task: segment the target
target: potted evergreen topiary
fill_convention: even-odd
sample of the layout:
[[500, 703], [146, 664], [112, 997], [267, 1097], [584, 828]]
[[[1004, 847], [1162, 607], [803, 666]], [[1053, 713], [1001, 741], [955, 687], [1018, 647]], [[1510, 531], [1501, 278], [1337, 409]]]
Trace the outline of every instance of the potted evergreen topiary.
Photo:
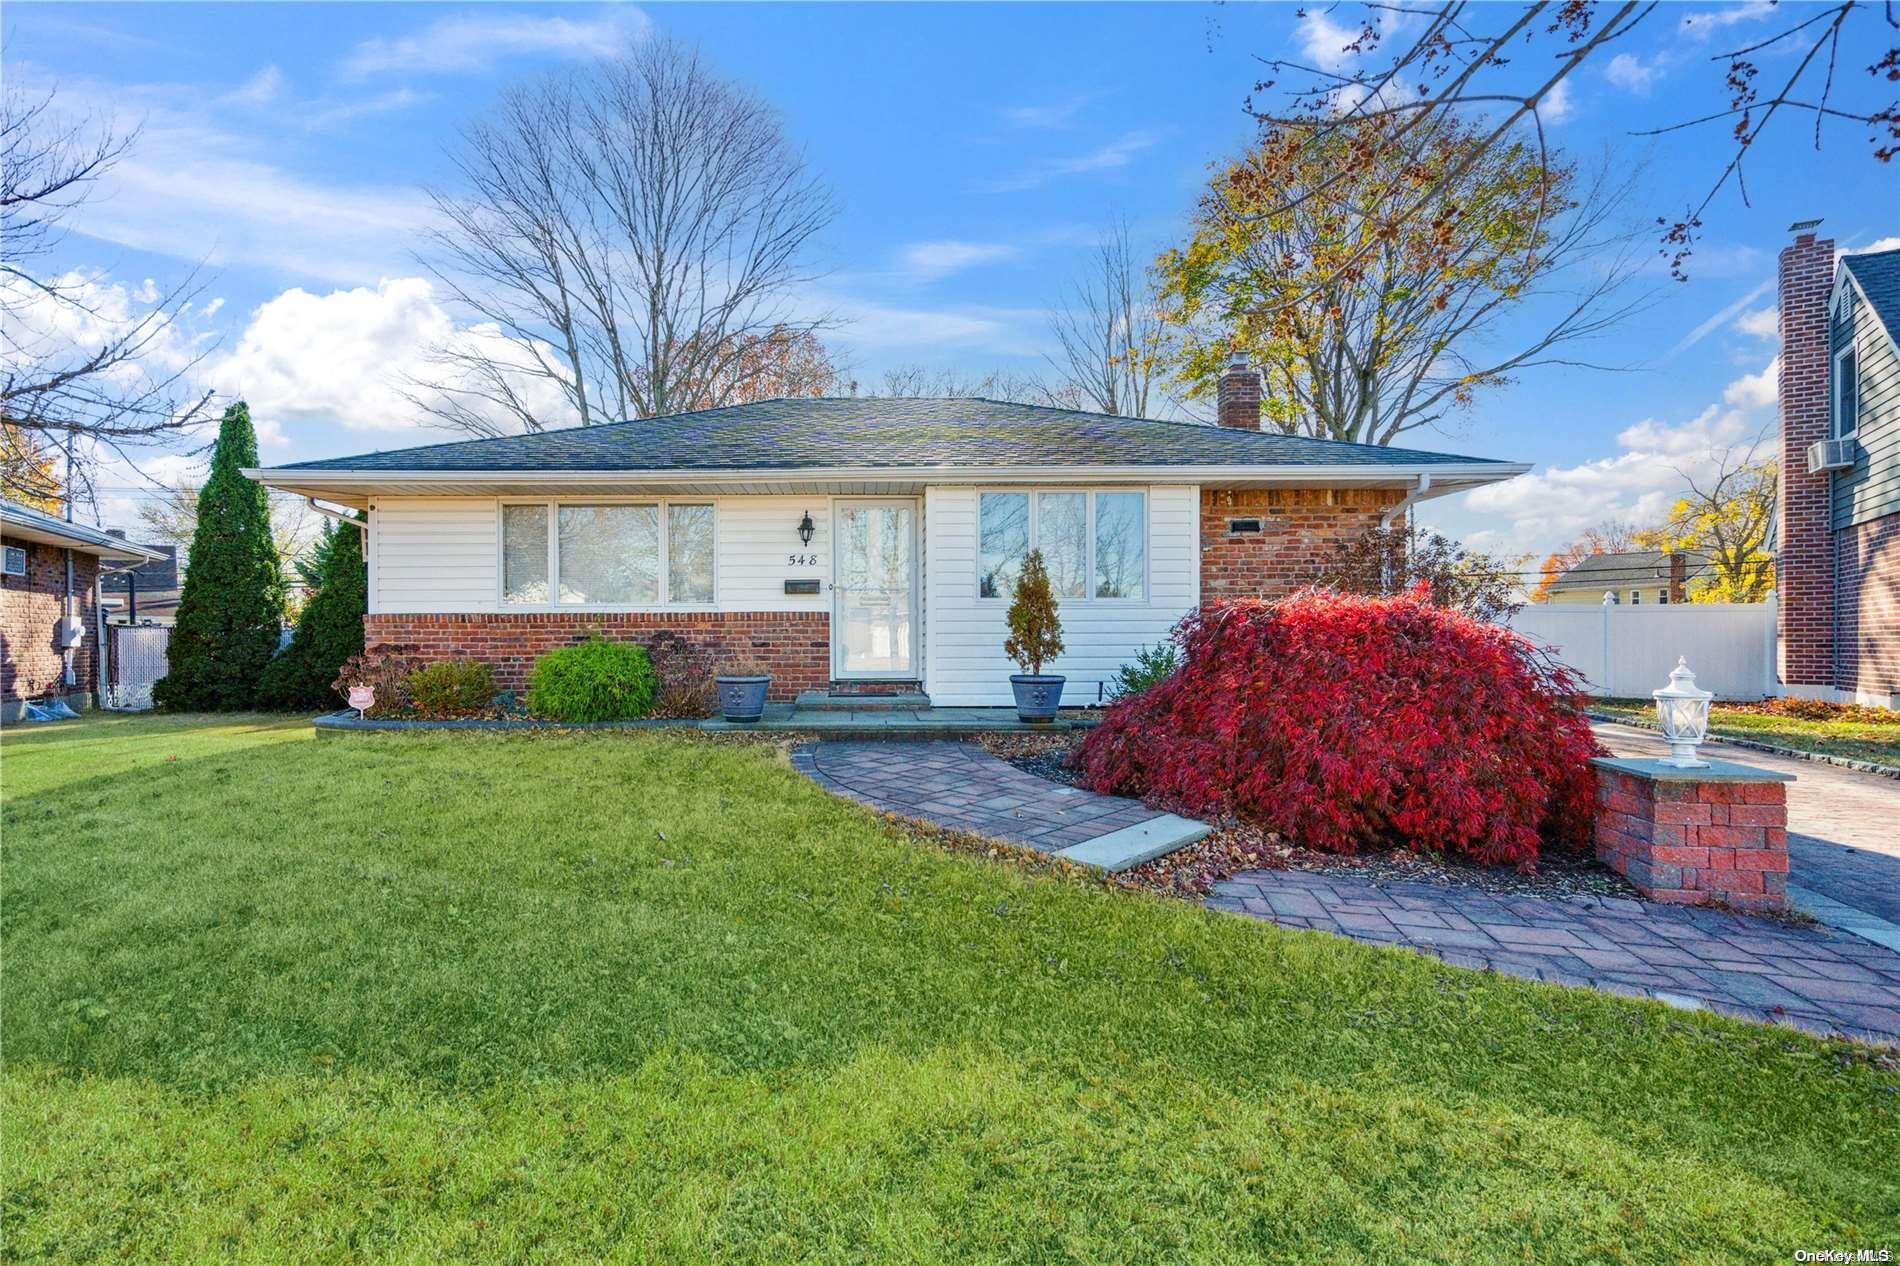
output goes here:
[[743, 659], [723, 666], [716, 675], [716, 683], [722, 715], [729, 722], [758, 722], [762, 717], [771, 678], [764, 666], [751, 659]]
[[1063, 649], [1060, 619], [1041, 552], [1033, 549], [1025, 558], [1008, 614], [1009, 636], [1004, 645], [1005, 652], [1024, 672], [1010, 678], [1019, 718], [1026, 722], [1049, 722], [1059, 709], [1065, 677], [1041, 672], [1043, 664], [1059, 655]]

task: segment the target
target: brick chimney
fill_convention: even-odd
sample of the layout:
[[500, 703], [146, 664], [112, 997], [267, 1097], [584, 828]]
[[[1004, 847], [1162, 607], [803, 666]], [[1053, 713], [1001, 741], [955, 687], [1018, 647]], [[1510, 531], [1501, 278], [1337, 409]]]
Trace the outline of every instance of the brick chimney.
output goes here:
[[1671, 604], [1681, 604], [1685, 599], [1685, 586], [1687, 570], [1685, 556], [1679, 552], [1672, 552], [1667, 555], [1668, 564], [1667, 601]]
[[1794, 224], [1795, 239], [1778, 256], [1778, 311], [1781, 346], [1778, 394], [1781, 429], [1778, 547], [1776, 576], [1783, 683], [1789, 686], [1832, 687], [1834, 683], [1835, 638], [1835, 551], [1831, 526], [1830, 477], [1827, 472], [1807, 473], [1808, 445], [1827, 437], [1829, 425], [1828, 388], [1829, 362], [1828, 302], [1835, 268], [1835, 242], [1815, 237], [1816, 220]]
[[1220, 426], [1250, 430], [1259, 430], [1262, 389], [1260, 377], [1250, 366], [1245, 351], [1234, 353], [1218, 384], [1217, 398], [1218, 402], [1217, 418]]

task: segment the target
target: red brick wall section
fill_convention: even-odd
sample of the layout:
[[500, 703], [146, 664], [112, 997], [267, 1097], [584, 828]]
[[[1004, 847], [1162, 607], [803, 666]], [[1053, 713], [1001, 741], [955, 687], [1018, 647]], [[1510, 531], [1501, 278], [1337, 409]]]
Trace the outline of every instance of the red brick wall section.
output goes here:
[[64, 612], [66, 553], [62, 548], [34, 542], [7, 539], [5, 543], [27, 550], [27, 575], [0, 577], [0, 699], [9, 704], [71, 693], [94, 693], [97, 626], [94, 587], [99, 562], [94, 555], [73, 552], [75, 607], [86, 633], [74, 660], [78, 684], [69, 690], [63, 683], [64, 659], [54, 645], [55, 624]]
[[1836, 632], [1839, 672], [1836, 687], [1846, 691], [1862, 690], [1879, 696], [1900, 693], [1900, 513], [1852, 526], [1836, 534], [1837, 624]]
[[1782, 427], [1779, 530], [1777, 571], [1779, 628], [1783, 650], [1783, 680], [1789, 684], [1832, 686], [1835, 678], [1835, 549], [1831, 531], [1830, 476], [1825, 472], [1807, 474], [1806, 451], [1810, 444], [1826, 437], [1829, 425], [1827, 304], [1834, 271], [1834, 241], [1816, 240], [1812, 232], [1799, 235], [1779, 256], [1778, 300], [1781, 352], [1778, 393]]
[[[1337, 544], [1378, 525], [1384, 511], [1404, 498], [1403, 491], [1382, 489], [1297, 489], [1202, 489], [1200, 512], [1201, 601], [1205, 603], [1237, 598], [1278, 598], [1303, 588]], [[1235, 534], [1230, 527], [1235, 519], [1260, 519], [1262, 530], [1259, 534]]]
[[547, 651], [580, 642], [597, 630], [612, 640], [642, 642], [661, 629], [675, 632], [706, 652], [715, 668], [737, 658], [757, 660], [772, 674], [771, 699], [790, 700], [801, 690], [825, 688], [829, 675], [829, 613], [822, 612], [662, 613], [576, 613], [371, 614], [365, 617], [365, 642], [412, 645], [423, 660], [478, 659], [491, 665], [499, 689], [525, 691], [534, 661]]
[[1785, 785], [1779, 782], [1724, 782], [1662, 781], [1598, 765], [1597, 857], [1626, 878], [1648, 899], [1683, 904], [1706, 904], [1717, 901], [1741, 908], [1779, 908], [1785, 905], [1788, 867]]

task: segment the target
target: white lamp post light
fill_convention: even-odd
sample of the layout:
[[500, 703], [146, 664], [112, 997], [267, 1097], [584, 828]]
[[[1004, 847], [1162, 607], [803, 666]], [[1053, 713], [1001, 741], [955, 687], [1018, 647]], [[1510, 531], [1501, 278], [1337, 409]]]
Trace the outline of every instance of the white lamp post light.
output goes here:
[[1651, 692], [1657, 703], [1659, 722], [1671, 752], [1661, 763], [1680, 768], [1705, 768], [1709, 763], [1696, 757], [1696, 748], [1706, 737], [1712, 693], [1696, 688], [1694, 673], [1686, 666], [1686, 657], [1679, 657], [1678, 665], [1670, 674], [1668, 686]]

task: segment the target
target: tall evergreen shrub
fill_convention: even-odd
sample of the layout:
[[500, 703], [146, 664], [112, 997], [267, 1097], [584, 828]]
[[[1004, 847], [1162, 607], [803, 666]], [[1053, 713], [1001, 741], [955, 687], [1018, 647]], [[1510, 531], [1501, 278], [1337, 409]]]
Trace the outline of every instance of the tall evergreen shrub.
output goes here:
[[345, 661], [364, 652], [364, 618], [367, 608], [367, 574], [359, 528], [331, 521], [311, 559], [316, 590], [303, 609], [290, 645], [268, 665], [259, 686], [259, 705], [287, 710], [334, 708], [345, 703], [333, 686]]
[[246, 404], [239, 402], [224, 411], [209, 477], [199, 496], [196, 528], [176, 621], [168, 648], [169, 671], [154, 687], [155, 704], [167, 710], [239, 710], [256, 704], [259, 681], [277, 648], [285, 604], [285, 586], [272, 536], [268, 496], [263, 486], [245, 477], [240, 471], [258, 464], [257, 441]]

